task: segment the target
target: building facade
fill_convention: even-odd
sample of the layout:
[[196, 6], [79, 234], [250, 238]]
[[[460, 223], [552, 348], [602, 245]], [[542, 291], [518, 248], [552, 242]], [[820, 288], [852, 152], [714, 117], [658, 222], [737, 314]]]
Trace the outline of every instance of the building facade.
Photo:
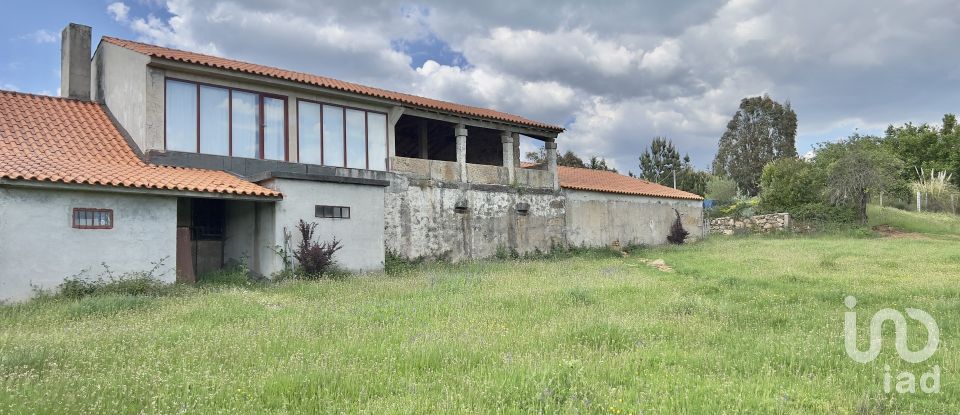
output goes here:
[[[71, 23], [62, 33], [62, 99], [0, 92], [0, 132], [7, 141], [0, 146], [0, 232], [0, 248], [0, 298], [24, 299], [32, 285], [49, 289], [71, 275], [106, 264], [116, 273], [137, 271], [159, 262], [157, 276], [192, 281], [197, 275], [243, 261], [254, 272], [268, 276], [290, 265], [289, 250], [299, 242], [293, 228], [300, 219], [317, 223], [321, 240], [339, 239], [344, 247], [335, 257], [342, 266], [360, 272], [382, 269], [386, 250], [409, 258], [430, 257], [457, 261], [491, 256], [500, 249], [530, 252], [560, 245], [662, 243], [678, 209], [693, 235], [702, 233], [700, 197], [613, 173], [556, 167], [556, 140], [564, 128], [510, 114], [373, 88], [313, 75], [108, 37], [102, 38], [91, 55], [91, 28]], [[537, 166], [521, 165], [519, 151], [521, 136], [543, 142], [547, 162]], [[54, 237], [66, 245], [52, 260], [42, 241]]]

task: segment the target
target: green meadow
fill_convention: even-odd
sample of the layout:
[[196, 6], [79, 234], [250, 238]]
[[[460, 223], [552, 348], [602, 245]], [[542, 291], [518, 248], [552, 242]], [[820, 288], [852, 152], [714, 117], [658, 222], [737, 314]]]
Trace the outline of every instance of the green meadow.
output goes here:
[[[859, 414], [960, 412], [960, 299], [960, 227], [956, 218], [944, 217], [942, 226], [921, 216], [886, 210], [886, 219], [904, 230], [897, 233], [849, 232], [812, 236], [713, 237], [693, 244], [633, 250], [628, 255], [594, 252], [563, 258], [412, 266], [402, 272], [314, 282], [290, 282], [265, 285], [210, 283], [165, 297], [103, 295], [74, 300], [42, 300], [0, 307], [0, 413], [611, 413], [816, 413]], [[913, 364], [900, 360], [895, 349], [893, 325], [884, 326], [884, 344], [878, 359], [862, 365], [849, 358], [844, 350], [844, 297], [856, 296], [860, 349], [866, 349], [869, 318], [880, 308], [920, 308], [935, 317], [941, 331], [939, 350], [926, 362]], [[939, 393], [884, 393], [885, 364], [894, 378], [904, 371], [919, 377], [937, 365], [941, 371]], [[909, 347], [919, 349], [927, 339], [922, 326], [910, 320]], [[652, 268], [645, 262], [661, 258], [673, 271]]]

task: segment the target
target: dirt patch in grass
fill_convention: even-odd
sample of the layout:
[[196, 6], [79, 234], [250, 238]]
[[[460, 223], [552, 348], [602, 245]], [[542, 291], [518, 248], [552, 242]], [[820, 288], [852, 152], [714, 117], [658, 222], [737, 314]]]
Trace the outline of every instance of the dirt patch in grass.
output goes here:
[[882, 237], [886, 238], [909, 239], [915, 240], [924, 239], [930, 239], [927, 235], [915, 232], [908, 232], [886, 225], [878, 225], [871, 228]]

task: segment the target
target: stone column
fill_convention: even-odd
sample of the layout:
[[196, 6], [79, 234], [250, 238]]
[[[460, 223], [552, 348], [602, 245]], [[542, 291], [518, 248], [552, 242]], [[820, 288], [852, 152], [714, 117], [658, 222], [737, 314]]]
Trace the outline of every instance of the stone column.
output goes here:
[[460, 182], [467, 182], [467, 166], [466, 155], [467, 147], [466, 143], [467, 135], [467, 128], [462, 124], [457, 124], [455, 128], [456, 146], [456, 158], [459, 165], [460, 177]]
[[513, 152], [514, 160], [513, 158], [514, 165], [517, 169], [521, 167], [520, 161], [521, 157], [520, 150], [520, 134], [516, 132], [512, 133], [513, 141], [513, 148], [514, 148]]
[[557, 146], [556, 142], [545, 142], [544, 145], [546, 156], [547, 169], [553, 177], [553, 190], [559, 190], [559, 181], [557, 167]]
[[503, 157], [502, 155], [503, 165], [507, 170], [508, 174], [508, 184], [515, 184], [515, 173], [516, 175], [514, 160], [514, 137], [508, 132], [504, 131], [501, 135], [502, 149]]
[[419, 126], [419, 157], [422, 159], [428, 159], [428, 132], [427, 123], [425, 120], [421, 120]]

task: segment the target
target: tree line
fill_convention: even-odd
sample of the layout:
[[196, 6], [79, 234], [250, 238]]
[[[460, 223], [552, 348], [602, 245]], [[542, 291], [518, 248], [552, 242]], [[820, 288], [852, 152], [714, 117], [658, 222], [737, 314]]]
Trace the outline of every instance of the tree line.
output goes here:
[[[780, 103], [765, 95], [743, 98], [719, 139], [716, 153], [709, 172], [695, 169], [688, 154], [682, 155], [669, 138], [656, 136], [638, 158], [638, 173], [628, 172], [630, 176], [697, 194], [718, 201], [723, 212], [736, 215], [760, 212], [790, 212], [800, 220], [825, 221], [867, 221], [867, 203], [884, 197], [887, 204], [903, 208], [920, 205], [927, 209], [957, 212], [960, 194], [960, 131], [955, 114], [945, 114], [940, 125], [906, 123], [899, 126], [890, 125], [882, 136], [852, 135], [844, 139], [819, 143], [814, 148], [813, 157], [800, 159], [796, 149], [797, 115], [789, 102]], [[558, 165], [614, 171], [603, 159], [595, 156], [585, 160], [571, 151], [558, 155]], [[526, 154], [534, 162], [544, 162], [543, 150]]]

